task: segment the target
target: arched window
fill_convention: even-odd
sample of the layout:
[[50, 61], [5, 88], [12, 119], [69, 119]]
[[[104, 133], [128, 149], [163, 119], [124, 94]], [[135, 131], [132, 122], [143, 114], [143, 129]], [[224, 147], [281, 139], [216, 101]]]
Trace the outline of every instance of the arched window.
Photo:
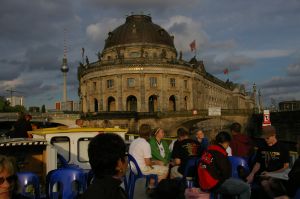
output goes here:
[[149, 108], [149, 112], [156, 112], [158, 109], [158, 103], [157, 96], [155, 95], [151, 95], [149, 98], [148, 102]]
[[169, 111], [176, 111], [176, 99], [174, 95], [172, 95], [171, 97], [170, 95], [169, 102]]
[[95, 97], [94, 102], [94, 112], [98, 112], [98, 101]]
[[116, 111], [116, 103], [115, 98], [110, 96], [107, 100], [107, 111]]
[[126, 103], [127, 111], [137, 111], [137, 98], [135, 96], [131, 95], [127, 97], [127, 99]]

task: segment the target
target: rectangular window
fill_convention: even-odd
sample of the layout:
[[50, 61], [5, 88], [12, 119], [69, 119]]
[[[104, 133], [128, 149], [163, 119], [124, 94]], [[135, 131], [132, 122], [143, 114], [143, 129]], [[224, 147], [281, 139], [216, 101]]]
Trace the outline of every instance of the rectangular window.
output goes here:
[[184, 80], [184, 88], [187, 89], [188, 87], [188, 80]]
[[114, 85], [114, 81], [112, 79], [108, 79], [110, 80], [107, 80], [107, 88], [112, 88]]
[[157, 78], [155, 77], [150, 77], [150, 87], [157, 87]]
[[170, 78], [170, 85], [171, 87], [175, 87], [176, 86], [176, 82], [175, 78]]
[[127, 86], [130, 87], [134, 87], [135, 85], [135, 79], [133, 78], [127, 78]]
[[50, 143], [55, 146], [56, 150], [57, 148], [57, 153], [63, 156], [66, 161], [69, 162], [70, 160], [70, 138], [65, 136], [59, 136], [51, 138]]
[[88, 144], [91, 142], [89, 141], [93, 138], [80, 138], [78, 141], [78, 161], [81, 162], [88, 162], [89, 158], [88, 160]]

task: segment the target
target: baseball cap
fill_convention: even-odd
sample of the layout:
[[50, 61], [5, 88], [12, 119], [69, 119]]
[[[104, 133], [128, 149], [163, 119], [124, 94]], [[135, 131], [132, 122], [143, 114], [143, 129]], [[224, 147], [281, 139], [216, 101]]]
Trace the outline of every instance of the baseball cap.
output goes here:
[[263, 138], [267, 138], [271, 136], [276, 135], [276, 129], [272, 126], [263, 126], [262, 129], [262, 133], [261, 137]]

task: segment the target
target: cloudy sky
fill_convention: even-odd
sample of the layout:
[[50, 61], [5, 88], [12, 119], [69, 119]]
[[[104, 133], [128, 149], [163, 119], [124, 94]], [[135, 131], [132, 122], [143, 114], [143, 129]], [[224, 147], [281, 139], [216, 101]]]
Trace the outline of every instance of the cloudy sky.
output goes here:
[[[78, 87], [77, 74], [78, 63], [81, 59], [81, 50], [83, 46], [91, 62], [96, 60], [96, 53], [102, 50], [107, 33], [126, 21], [125, 17], [131, 13], [140, 14], [151, 14], [153, 22], [161, 26], [175, 36], [175, 44], [178, 51], [182, 50], [187, 61], [194, 55], [189, 50], [189, 42], [196, 40], [198, 52], [197, 58], [203, 60], [207, 71], [224, 80], [228, 78], [233, 81], [244, 84], [249, 90], [255, 81], [263, 96], [265, 104], [269, 104], [272, 98], [276, 101], [300, 99], [300, 0], [262, 0], [258, 1], [240, 0], [163, 0], [69, 0], [1, 0], [0, 12], [0, 95], [8, 95], [7, 89], [12, 89], [20, 91], [19, 95], [26, 96], [26, 106], [40, 106], [45, 103], [48, 109], [54, 108], [54, 103], [62, 98], [62, 76], [60, 68], [64, 45], [64, 29], [68, 30], [66, 35], [68, 50], [68, 58], [70, 70], [68, 74], [68, 97], [74, 100], [78, 100], [77, 91]], [[222, 74], [225, 68], [229, 68], [229, 76]]]

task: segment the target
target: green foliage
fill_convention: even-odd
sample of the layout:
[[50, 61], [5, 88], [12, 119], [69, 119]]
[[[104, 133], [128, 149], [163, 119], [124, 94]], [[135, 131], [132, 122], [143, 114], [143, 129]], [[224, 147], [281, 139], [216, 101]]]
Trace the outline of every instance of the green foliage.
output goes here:
[[17, 105], [14, 107], [10, 106], [9, 100], [8, 102], [3, 96], [0, 96], [0, 112], [25, 112], [26, 110], [27, 109], [23, 106]]
[[5, 104], [5, 100], [1, 95], [0, 98], [0, 111], [2, 112], [4, 108]]
[[25, 107], [20, 105], [16, 105], [14, 108], [13, 106], [14, 112], [26, 112], [26, 108]]

